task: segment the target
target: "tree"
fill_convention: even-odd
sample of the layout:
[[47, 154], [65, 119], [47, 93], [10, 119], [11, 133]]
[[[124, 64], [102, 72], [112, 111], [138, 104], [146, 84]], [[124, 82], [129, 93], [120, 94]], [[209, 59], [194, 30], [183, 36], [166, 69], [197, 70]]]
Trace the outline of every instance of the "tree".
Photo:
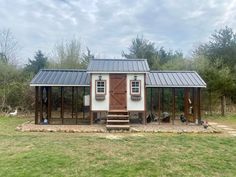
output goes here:
[[25, 69], [29, 72], [32, 72], [34, 74], [38, 73], [39, 70], [46, 67], [48, 62], [48, 58], [44, 56], [44, 54], [39, 50], [38, 50], [35, 55], [34, 58], [34, 60], [29, 59], [29, 65], [28, 63]]
[[52, 67], [63, 68], [71, 69], [76, 68], [80, 68], [82, 67], [81, 64], [83, 60], [82, 56], [81, 47], [80, 41], [76, 39], [73, 39], [69, 41], [62, 41], [62, 42], [55, 45], [54, 56], [54, 61], [52, 62], [54, 66]]
[[151, 68], [153, 68], [154, 64], [155, 64], [156, 67], [160, 65], [157, 62], [159, 59], [157, 55], [157, 51], [155, 47], [155, 43], [152, 42], [142, 37], [137, 36], [135, 39], [133, 39], [131, 44], [128, 49], [129, 51], [129, 53], [124, 53], [126, 52], [122, 51], [122, 55], [123, 57], [132, 59], [136, 58], [143, 59], [147, 59], [148, 63]]
[[86, 69], [91, 59], [94, 59], [94, 55], [93, 54], [92, 55], [90, 50], [87, 46], [86, 50], [87, 48], [87, 53], [83, 53], [83, 59], [81, 63], [82, 68]]
[[[221, 29], [212, 34], [210, 39], [207, 43], [200, 45], [194, 53], [198, 55], [205, 55], [211, 64], [215, 64], [218, 60], [223, 64], [227, 66], [232, 70], [236, 70], [236, 33], [234, 33], [232, 29], [226, 26], [224, 29]], [[218, 67], [223, 67], [219, 65]]]
[[[178, 51], [173, 52], [172, 50], [167, 51], [163, 48], [165, 47], [160, 47], [159, 49], [155, 47], [155, 43], [141, 37], [138, 36], [134, 39], [133, 39], [131, 44], [128, 49], [129, 49], [129, 53], [122, 52], [122, 56], [126, 58], [142, 58], [147, 59], [149, 65], [151, 69], [161, 69], [163, 65], [171, 61], [173, 62], [174, 61], [177, 59], [182, 59], [184, 60], [182, 52]], [[168, 65], [165, 67], [164, 67], [165, 69]]]
[[13, 64], [14, 61], [15, 63], [16, 57], [16, 56], [18, 48], [18, 44], [14, 37], [9, 29], [5, 29], [0, 31], [0, 60], [5, 63], [9, 63]]
[[210, 40], [206, 43], [201, 45], [196, 49], [194, 53], [196, 58], [199, 56], [204, 56], [208, 63], [207, 67], [203, 73], [208, 83], [208, 87], [210, 87], [210, 91], [214, 91], [219, 93], [221, 98], [221, 111], [222, 115], [225, 115], [226, 101], [225, 97], [231, 95], [232, 95], [232, 90], [235, 90], [235, 82], [236, 76], [235, 72], [236, 66], [236, 35], [230, 27], [226, 27], [223, 29], [221, 29], [212, 34]]

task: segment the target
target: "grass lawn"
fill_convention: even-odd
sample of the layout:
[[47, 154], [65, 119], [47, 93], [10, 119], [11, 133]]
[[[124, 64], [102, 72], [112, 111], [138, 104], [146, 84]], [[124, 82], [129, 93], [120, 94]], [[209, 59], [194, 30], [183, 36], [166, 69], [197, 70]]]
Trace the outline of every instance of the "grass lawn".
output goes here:
[[[27, 120], [18, 118], [6, 118], [0, 117], [0, 176], [6, 177], [9, 176], [25, 177], [32, 176], [96, 176], [96, 177], [103, 176], [166, 176], [180, 177], [189, 176], [199, 177], [204, 176], [224, 176], [231, 177], [236, 176], [236, 138], [223, 136], [216, 134], [212, 135], [204, 134], [133, 134], [128, 133], [124, 134], [89, 134], [67, 133], [41, 133], [19, 132], [15, 131], [15, 126]], [[118, 136], [120, 139], [108, 139], [109, 136]]]
[[223, 117], [218, 115], [217, 116], [215, 115], [213, 116], [209, 116], [205, 119], [207, 120], [221, 124], [227, 125], [231, 127], [236, 129], [236, 115], [234, 114], [232, 115], [227, 115]]

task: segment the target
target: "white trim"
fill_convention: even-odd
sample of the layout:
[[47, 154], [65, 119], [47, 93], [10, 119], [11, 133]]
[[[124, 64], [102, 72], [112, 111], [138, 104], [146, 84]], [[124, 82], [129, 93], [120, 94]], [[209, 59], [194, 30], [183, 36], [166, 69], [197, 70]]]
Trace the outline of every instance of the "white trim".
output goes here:
[[61, 85], [57, 84], [31, 84], [29, 85], [33, 87], [36, 86], [56, 86], [54, 87], [58, 86], [61, 87], [59, 86], [63, 86], [67, 87], [65, 86], [72, 87], [74, 86], [75, 87], [90, 87], [90, 85], [70, 85], [66, 84], [68, 85], [64, 84], [66, 85], [62, 84]]

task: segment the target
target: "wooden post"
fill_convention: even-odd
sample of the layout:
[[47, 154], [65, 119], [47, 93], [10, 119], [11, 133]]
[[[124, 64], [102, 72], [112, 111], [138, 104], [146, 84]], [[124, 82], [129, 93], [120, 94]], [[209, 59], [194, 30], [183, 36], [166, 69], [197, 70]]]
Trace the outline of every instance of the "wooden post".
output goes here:
[[61, 114], [62, 124], [64, 124], [64, 87], [61, 87]]
[[159, 125], [161, 122], [161, 88], [158, 88], [158, 113], [159, 121]]
[[173, 106], [172, 119], [172, 123], [174, 126], [175, 114], [175, 103], [176, 105], [175, 101], [176, 103], [175, 94], [175, 88], [172, 88], [173, 102]]
[[74, 118], [74, 114], [73, 116], [74, 112], [74, 87], [72, 85], [72, 119]]
[[197, 92], [196, 88], [193, 88], [193, 117], [195, 122], [196, 122], [197, 116], [197, 110], [198, 112], [197, 107]]
[[145, 124], [146, 126], [147, 120], [146, 122], [147, 108], [147, 94], [146, 79], [146, 74], [144, 74], [144, 105], [143, 120], [143, 124]]
[[40, 87], [36, 86], [35, 89], [35, 124], [38, 124], [38, 95], [39, 89], [38, 88]]
[[151, 105], [151, 109], [150, 110], [152, 115], [153, 113], [153, 94], [152, 90], [153, 88], [151, 86], [151, 101], [150, 99], [151, 102], [150, 107]]
[[75, 103], [76, 107], [75, 111], [76, 115], [76, 124], [78, 124], [78, 88], [80, 87], [76, 87], [76, 97], [75, 95], [76, 98]]
[[51, 118], [51, 99], [52, 87], [47, 87], [47, 98], [48, 102], [47, 107], [47, 112], [49, 124], [50, 124]]
[[84, 103], [85, 99], [84, 101], [85, 91], [85, 87], [83, 87], [83, 99], [82, 97], [83, 101], [83, 104], [82, 102], [83, 107], [82, 105], [83, 113], [83, 119], [85, 119], [85, 108]]
[[189, 113], [189, 88], [185, 88], [184, 91], [184, 116], [186, 119], [187, 120], [186, 123], [188, 123], [188, 121], [189, 115], [188, 117]]
[[198, 100], [197, 98], [198, 106], [198, 123], [200, 126], [201, 122], [201, 88], [198, 88], [198, 95], [197, 93]]
[[161, 95], [161, 108], [162, 112], [166, 111], [164, 109], [164, 88], [162, 88]]
[[43, 88], [45, 87], [40, 87], [40, 123], [43, 122]]

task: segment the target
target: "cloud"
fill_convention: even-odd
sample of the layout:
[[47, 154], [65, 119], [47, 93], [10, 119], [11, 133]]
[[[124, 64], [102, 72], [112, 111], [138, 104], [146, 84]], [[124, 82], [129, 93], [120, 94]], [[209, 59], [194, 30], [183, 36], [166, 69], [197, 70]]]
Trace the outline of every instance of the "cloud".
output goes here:
[[196, 43], [207, 41], [210, 35], [216, 29], [222, 28], [227, 25], [235, 30], [236, 26], [236, 0], [230, 0], [221, 1], [215, 0], [180, 0], [176, 1], [170, 0], [128, 0], [93, 0], [89, 1], [85, 0], [39, 0], [33, 1], [21, 0], [15, 1], [1, 0], [0, 13], [0, 22], [3, 28], [8, 28], [12, 31], [22, 48], [21, 52], [19, 53], [22, 63], [26, 63], [28, 57], [32, 58], [36, 50], [40, 49], [47, 54], [51, 52], [55, 43], [63, 39], [70, 39], [76, 36], [81, 39], [82, 44], [84, 47], [88, 46], [97, 56], [111, 58], [120, 58], [122, 49], [126, 51], [132, 40], [138, 35], [142, 35], [146, 38], [156, 43], [158, 47], [164, 46], [166, 49], [181, 50], [186, 54], [189, 54]]

